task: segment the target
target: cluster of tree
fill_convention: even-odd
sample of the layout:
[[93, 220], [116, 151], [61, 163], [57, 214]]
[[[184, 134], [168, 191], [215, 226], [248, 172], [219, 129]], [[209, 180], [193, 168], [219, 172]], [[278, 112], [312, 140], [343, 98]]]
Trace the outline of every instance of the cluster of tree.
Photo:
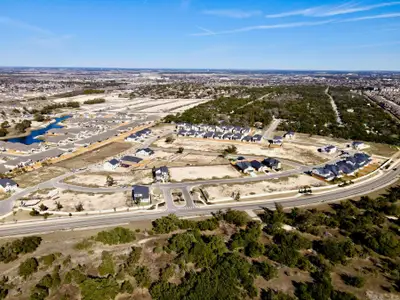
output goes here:
[[202, 231], [209, 230], [214, 230], [219, 227], [219, 221], [215, 218], [205, 219], [207, 220], [196, 221], [184, 219], [180, 219], [173, 214], [169, 215], [158, 219], [152, 222], [154, 232], [160, 234], [170, 233], [179, 229], [198, 229]]
[[97, 104], [104, 103], [107, 101], [103, 98], [94, 98], [96, 99], [92, 99], [90, 100], [84, 101], [84, 104], [92, 105], [93, 104]]
[[83, 94], [87, 95], [94, 94], [102, 94], [106, 91], [105, 90], [93, 89], [87, 89], [83, 91]]
[[[150, 293], [153, 299], [167, 300], [190, 299], [244, 299], [247, 297], [255, 297], [257, 294], [257, 290], [254, 286], [254, 277], [251, 271], [252, 265], [243, 257], [236, 253], [226, 252], [216, 256], [209, 268], [204, 268], [200, 271], [187, 273], [181, 284], [174, 284], [164, 280], [161, 280], [153, 284], [150, 288]], [[197, 256], [201, 256], [200, 252]]]
[[225, 156], [231, 154], [237, 154], [237, 147], [235, 145], [232, 145], [228, 146], [228, 147], [224, 149], [222, 154]]
[[42, 241], [42, 237], [33, 236], [29, 236], [31, 237], [26, 237], [9, 242], [6, 243], [0, 247], [0, 262], [7, 263], [17, 259], [21, 255], [34, 252], [38, 247]]
[[68, 108], [78, 108], [80, 107], [80, 103], [78, 102], [68, 102], [66, 103], [56, 103], [47, 105], [43, 107], [40, 111], [41, 114], [51, 114], [55, 109]]
[[132, 231], [126, 228], [121, 227], [117, 227], [108, 231], [102, 231], [97, 234], [94, 239], [99, 242], [104, 243], [102, 244], [112, 245], [128, 243], [133, 242], [136, 238], [135, 233]]
[[8, 295], [10, 290], [12, 289], [12, 285], [9, 282], [9, 278], [5, 276], [3, 276], [0, 280], [0, 300], [1, 300], [5, 299]]
[[31, 127], [31, 121], [29, 120], [25, 120], [21, 121], [22, 122], [16, 124], [15, 126], [15, 130], [16, 130], [20, 133], [24, 133], [26, 130], [27, 129]]

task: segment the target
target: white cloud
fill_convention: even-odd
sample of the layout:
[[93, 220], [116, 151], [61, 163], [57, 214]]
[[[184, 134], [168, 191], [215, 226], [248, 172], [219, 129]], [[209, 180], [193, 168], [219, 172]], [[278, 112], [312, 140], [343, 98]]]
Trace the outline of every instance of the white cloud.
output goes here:
[[39, 37], [41, 38], [35, 37], [29, 40], [32, 44], [45, 48], [58, 48], [63, 46], [65, 42], [73, 38], [75, 36], [71, 35], [61, 35], [63, 36], [59, 36]]
[[37, 33], [49, 35], [53, 33], [52, 32], [46, 29], [33, 25], [17, 20], [9, 18], [10, 17], [0, 16], [0, 24], [4, 24], [5, 25], [22, 29], [29, 31], [35, 32]]
[[276, 14], [272, 14], [265, 16], [268, 18], [277, 18], [293, 16], [323, 17], [340, 15], [349, 14], [360, 12], [368, 11], [380, 8], [393, 6], [400, 5], [399, 1], [394, 2], [387, 2], [371, 5], [359, 6], [361, 5], [351, 2], [345, 3], [341, 5], [333, 6], [320, 6], [312, 7], [300, 10], [290, 11]]
[[203, 11], [203, 14], [218, 16], [224, 17], [237, 18], [239, 19], [243, 18], [247, 18], [259, 15], [263, 14], [262, 13], [262, 11], [257, 10], [245, 11], [247, 10], [229, 9], [222, 9], [218, 10], [207, 10]]
[[206, 28], [198, 26], [196, 27], [204, 32], [209, 34], [210, 35], [215, 35], [215, 32]]
[[207, 32], [203, 30], [205, 32], [192, 34], [192, 36], [205, 36], [216, 35], [229, 34], [242, 32], [246, 32], [258, 30], [267, 30], [285, 28], [305, 27], [312, 26], [317, 26], [326, 24], [334, 22], [334, 20], [325, 20], [327, 21], [313, 22], [305, 22], [287, 23], [268, 25], [262, 25], [246, 27], [230, 30], [215, 32]]
[[390, 13], [392, 14], [387, 14], [373, 15], [361, 17], [348, 19], [343, 20], [340, 22], [353, 22], [366, 20], [379, 19], [396, 18], [400, 17], [400, 13]]

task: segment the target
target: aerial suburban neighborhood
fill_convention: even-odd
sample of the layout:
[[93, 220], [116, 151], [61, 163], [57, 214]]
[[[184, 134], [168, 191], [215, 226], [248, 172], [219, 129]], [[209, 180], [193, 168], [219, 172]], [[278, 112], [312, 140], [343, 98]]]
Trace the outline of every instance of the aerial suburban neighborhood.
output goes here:
[[[159, 257], [158, 251], [169, 251], [175, 235], [170, 235], [161, 242], [158, 236], [181, 230], [190, 230], [230, 232], [226, 239], [229, 250], [243, 247], [229, 241], [261, 221], [267, 223], [262, 232], [268, 240], [271, 235], [281, 249], [291, 249], [292, 245], [280, 245], [280, 230], [292, 234], [298, 231], [324, 240], [347, 230], [352, 218], [340, 224], [329, 215], [340, 201], [375, 193], [398, 184], [400, 156], [399, 121], [393, 112], [369, 99], [375, 95], [357, 87], [351, 76], [346, 81], [339, 73], [323, 79], [317, 74], [291, 76], [257, 73], [252, 76], [231, 73], [199, 74], [193, 78], [184, 73], [174, 73], [129, 71], [114, 73], [110, 71], [87, 73], [91, 80], [78, 88], [72, 83], [59, 86], [58, 80], [75, 76], [80, 81], [80, 74], [69, 71], [62, 72], [53, 78], [51, 68], [42, 90], [33, 92], [30, 87], [41, 84], [28, 82], [41, 75], [30, 69], [23, 73], [15, 71], [21, 77], [1, 77], [0, 84], [15, 86], [11, 95], [5, 88], [0, 95], [5, 111], [1, 114], [0, 167], [0, 234], [5, 237], [33, 234], [61, 232], [75, 234], [81, 230], [98, 230], [122, 224], [116, 235], [133, 234], [125, 226], [144, 226], [135, 229], [146, 245], [153, 245], [154, 250], [147, 249], [149, 257]], [[324, 220], [324, 230], [305, 226], [296, 228], [296, 214], [304, 211]], [[293, 279], [305, 266], [288, 262], [289, 257], [296, 257], [297, 251], [282, 258], [265, 250], [272, 259], [271, 267], [300, 266], [298, 271], [283, 269]], [[140, 281], [142, 269], [138, 266], [133, 273], [134, 282], [145, 294], [156, 293], [157, 283], [146, 285]], [[75, 247], [87, 249], [110, 234], [102, 230], [98, 236], [85, 240]], [[249, 220], [247, 228], [229, 223], [231, 213]], [[362, 76], [365, 85], [377, 85], [382, 92], [386, 81]], [[257, 243], [245, 246], [236, 252], [246, 256], [260, 248]], [[390, 219], [397, 223], [398, 213], [392, 206]], [[110, 253], [103, 249], [100, 270]], [[393, 75], [393, 84], [399, 85], [399, 76]], [[156, 278], [156, 271], [151, 269], [151, 277]], [[307, 250], [308, 256], [319, 250]], [[197, 239], [197, 231], [193, 231], [193, 239]], [[113, 245], [114, 241], [107, 240], [106, 245]], [[97, 254], [88, 249], [90, 257]], [[144, 259], [145, 270], [150, 264]]]

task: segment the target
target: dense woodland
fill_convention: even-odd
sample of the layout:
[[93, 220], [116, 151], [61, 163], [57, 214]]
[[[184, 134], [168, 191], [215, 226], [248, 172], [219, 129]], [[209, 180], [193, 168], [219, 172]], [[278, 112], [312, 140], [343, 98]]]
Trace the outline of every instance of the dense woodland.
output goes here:
[[[158, 239], [154, 244], [141, 247], [133, 245], [139, 233], [121, 227], [101, 232], [89, 239], [82, 240], [74, 246], [75, 252], [95, 255], [95, 248], [103, 247], [99, 261], [84, 265], [76, 264], [73, 257], [58, 252], [36, 257], [34, 252], [40, 245], [42, 240], [39, 236], [19, 239], [3, 244], [0, 249], [0, 259], [2, 263], [10, 263], [20, 258], [17, 278], [3, 277], [0, 281], [0, 299], [6, 299], [8, 295], [16, 295], [19, 286], [29, 287], [30, 299], [75, 299], [80, 294], [83, 300], [114, 299], [119, 293], [123, 299], [151, 298], [156, 299], [294, 299], [305, 300], [318, 299], [325, 300], [364, 299], [368, 284], [379, 278], [385, 282], [381, 288], [392, 293], [400, 293], [400, 223], [397, 219], [400, 215], [400, 187], [394, 187], [376, 199], [362, 197], [360, 201], [344, 201], [324, 210], [296, 208], [286, 212], [277, 204], [275, 210], [264, 209], [259, 215], [263, 223], [251, 220], [246, 213], [232, 210], [215, 213], [212, 218], [199, 221], [178, 219], [174, 214], [153, 221], [153, 230], [147, 233]], [[271, 288], [268, 283], [278, 280], [283, 271], [309, 277], [306, 281], [293, 280], [289, 293]], [[113, 252], [112, 244], [123, 246], [124, 252]], [[333, 278], [339, 276], [342, 285], [339, 289]], [[283, 229], [283, 224], [292, 226], [294, 230], [288, 231]], [[139, 298], [131, 298], [132, 293], [141, 292]], [[19, 295], [25, 299], [26, 295]]]
[[400, 124], [381, 108], [360, 95], [355, 94], [346, 88], [331, 88], [330, 92], [335, 101], [344, 125], [340, 126], [336, 121], [336, 116], [329, 99], [325, 93], [326, 87], [318, 86], [277, 86], [279, 87], [249, 88], [241, 93], [243, 97], [222, 97], [199, 105], [180, 114], [167, 116], [163, 121], [168, 122], [182, 122], [216, 124], [222, 123], [231, 125], [246, 126], [253, 126], [259, 122], [266, 127], [271, 121], [273, 116], [284, 120], [281, 124], [279, 130], [292, 130], [298, 132], [316, 135], [322, 135], [355, 140], [361, 140], [400, 145]]

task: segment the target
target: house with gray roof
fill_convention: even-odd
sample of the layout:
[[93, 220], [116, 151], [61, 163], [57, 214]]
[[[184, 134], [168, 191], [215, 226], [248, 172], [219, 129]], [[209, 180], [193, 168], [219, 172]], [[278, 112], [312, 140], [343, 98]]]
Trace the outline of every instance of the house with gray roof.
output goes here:
[[10, 179], [0, 179], [0, 189], [4, 192], [8, 193], [9, 192], [15, 192], [17, 190], [18, 186], [18, 184], [14, 181]]
[[133, 186], [132, 187], [132, 198], [134, 202], [138, 204], [143, 203], [150, 203], [150, 188], [147, 186], [135, 185]]

